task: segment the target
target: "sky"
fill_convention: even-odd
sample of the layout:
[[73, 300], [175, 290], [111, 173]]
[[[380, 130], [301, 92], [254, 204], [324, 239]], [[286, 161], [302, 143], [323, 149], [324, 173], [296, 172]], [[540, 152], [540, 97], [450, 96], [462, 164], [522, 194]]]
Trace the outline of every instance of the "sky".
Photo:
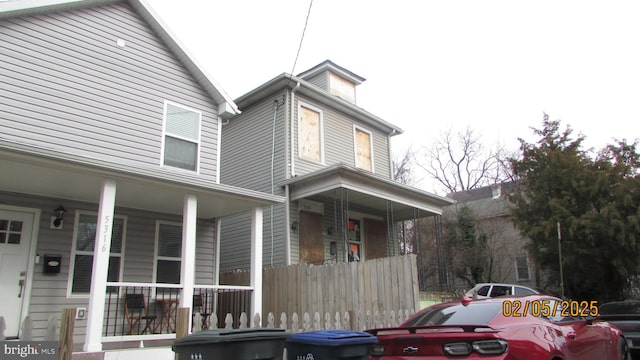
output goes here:
[[[219, 85], [234, 99], [282, 73], [298, 74], [328, 59], [367, 79], [357, 90], [357, 105], [403, 129], [404, 133], [392, 139], [393, 152], [399, 153], [410, 147], [418, 152], [445, 131], [458, 132], [470, 127], [487, 146], [501, 145], [517, 151], [520, 137], [529, 143], [537, 140], [530, 128], [541, 128], [544, 113], [586, 137], [585, 147], [599, 149], [617, 139], [640, 139], [640, 20], [640, 1], [634, 0], [520, 0], [379, 0], [214, 0], [147, 0], [169, 29]], [[418, 187], [429, 187], [426, 180], [418, 180]], [[308, 13], [308, 21], [298, 56], [298, 51]]]

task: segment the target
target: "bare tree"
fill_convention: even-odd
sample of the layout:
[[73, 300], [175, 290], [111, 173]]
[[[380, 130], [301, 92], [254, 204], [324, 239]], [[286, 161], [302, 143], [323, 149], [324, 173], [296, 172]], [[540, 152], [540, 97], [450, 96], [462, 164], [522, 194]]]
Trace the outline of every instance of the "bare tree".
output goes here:
[[402, 184], [409, 185], [414, 184], [414, 177], [413, 179], [414, 172], [413, 170], [416, 164], [416, 154], [414, 150], [410, 147], [403, 152], [399, 154], [394, 156], [392, 162], [392, 172], [393, 180]]
[[481, 141], [481, 136], [468, 126], [465, 130], [455, 133], [451, 130], [441, 132], [439, 138], [432, 144], [424, 148], [424, 156], [423, 161], [416, 164], [423, 170], [449, 193], [468, 190], [497, 183], [507, 178], [506, 163], [503, 159], [505, 151], [503, 146], [498, 145], [493, 148], [486, 147]]

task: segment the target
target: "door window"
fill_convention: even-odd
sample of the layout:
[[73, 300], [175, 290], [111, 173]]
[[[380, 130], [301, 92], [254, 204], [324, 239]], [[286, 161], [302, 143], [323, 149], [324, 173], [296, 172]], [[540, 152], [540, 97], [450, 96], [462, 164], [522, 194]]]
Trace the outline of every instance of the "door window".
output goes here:
[[8, 220], [0, 219], [0, 243], [13, 244], [20, 245], [21, 241], [23, 222], [16, 220]]
[[349, 247], [348, 260], [349, 262], [358, 261], [362, 261], [362, 234], [361, 221], [357, 219], [351, 219], [351, 217], [348, 221], [348, 235]]

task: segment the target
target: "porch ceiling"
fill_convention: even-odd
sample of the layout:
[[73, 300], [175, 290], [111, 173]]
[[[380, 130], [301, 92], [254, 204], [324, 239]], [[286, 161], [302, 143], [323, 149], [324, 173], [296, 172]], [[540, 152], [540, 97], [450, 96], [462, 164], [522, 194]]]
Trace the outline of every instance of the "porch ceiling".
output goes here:
[[112, 179], [116, 181], [116, 206], [182, 215], [185, 194], [195, 194], [198, 198], [198, 217], [209, 218], [224, 216], [248, 210], [255, 207], [284, 202], [284, 197], [276, 196], [201, 180], [193, 176], [168, 171], [160, 176], [157, 169], [140, 169], [120, 164], [108, 163], [94, 158], [82, 158], [49, 150], [46, 155], [39, 149], [22, 148], [18, 145], [0, 141], [0, 168], [3, 175], [0, 178], [0, 191], [29, 194], [95, 203], [99, 203], [102, 184], [105, 179]]
[[[398, 221], [441, 214], [444, 206], [455, 204], [454, 200], [419, 190], [369, 173], [346, 165], [340, 164], [309, 174], [291, 179], [286, 183], [290, 186], [290, 195], [292, 200], [317, 197], [335, 199], [343, 199], [349, 203], [363, 209], [385, 213], [389, 210], [393, 211], [394, 219]], [[345, 193], [335, 193], [339, 189], [345, 189]]]

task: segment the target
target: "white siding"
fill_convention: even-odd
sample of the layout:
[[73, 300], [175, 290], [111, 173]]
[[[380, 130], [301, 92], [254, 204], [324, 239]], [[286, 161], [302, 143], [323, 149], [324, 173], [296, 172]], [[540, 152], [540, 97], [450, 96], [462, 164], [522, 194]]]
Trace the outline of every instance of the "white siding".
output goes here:
[[[73, 237], [75, 212], [79, 210], [97, 212], [98, 204], [86, 203], [60, 199], [45, 198], [13, 193], [0, 192], [0, 203], [31, 208], [41, 209], [42, 213], [38, 238], [33, 239], [37, 254], [58, 254], [62, 256], [60, 274], [43, 274], [42, 262], [32, 269], [34, 277], [29, 315], [32, 319], [34, 327], [33, 332], [35, 339], [45, 336], [48, 317], [52, 315], [59, 316], [62, 309], [72, 307], [87, 307], [89, 298], [66, 298], [69, 274], [71, 249]], [[151, 282], [154, 256], [155, 222], [159, 220], [182, 222], [181, 216], [161, 214], [116, 207], [115, 214], [127, 216], [126, 245], [123, 255], [124, 259], [123, 282]], [[215, 224], [213, 220], [199, 219], [197, 224], [196, 261], [196, 284], [213, 284], [215, 235]], [[62, 230], [50, 230], [49, 225], [53, 210], [63, 203], [67, 212]], [[84, 339], [86, 320], [75, 320], [74, 343], [82, 344]]]
[[[85, 9], [27, 17], [0, 20], [0, 123], [3, 138], [31, 145], [56, 149], [90, 157], [145, 167], [160, 165], [163, 103], [167, 100], [202, 111], [203, 117], [200, 174], [213, 180], [216, 174], [217, 106], [141, 18], [125, 2], [91, 9]], [[118, 38], [125, 41], [125, 47], [115, 45]]]

